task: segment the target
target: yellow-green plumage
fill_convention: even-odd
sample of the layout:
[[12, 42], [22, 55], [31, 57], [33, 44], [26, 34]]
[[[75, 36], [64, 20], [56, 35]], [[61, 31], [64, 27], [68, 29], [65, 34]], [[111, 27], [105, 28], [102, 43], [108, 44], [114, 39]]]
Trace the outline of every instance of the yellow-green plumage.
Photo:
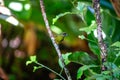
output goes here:
[[65, 36], [67, 36], [67, 33], [63, 32], [63, 33], [56, 35], [55, 38], [56, 43], [59, 44], [64, 40]]

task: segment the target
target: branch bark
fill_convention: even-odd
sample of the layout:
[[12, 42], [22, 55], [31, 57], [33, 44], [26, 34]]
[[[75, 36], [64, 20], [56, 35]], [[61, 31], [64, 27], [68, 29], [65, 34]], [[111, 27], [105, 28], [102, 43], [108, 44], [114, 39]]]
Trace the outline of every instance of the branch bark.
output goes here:
[[102, 61], [101, 69], [102, 71], [106, 70], [106, 68], [103, 63], [106, 62], [107, 50], [106, 44], [104, 43], [103, 39], [102, 30], [102, 26], [100, 12], [100, 3], [99, 5], [100, 0], [93, 0], [93, 7], [95, 11], [96, 18], [97, 28], [97, 34], [99, 46], [101, 50], [101, 63]]
[[51, 39], [56, 51], [61, 62], [65, 72], [68, 80], [72, 80], [71, 76], [70, 75], [69, 70], [66, 68], [65, 63], [60, 50], [58, 45], [56, 44], [55, 39], [50, 28], [48, 20], [46, 14], [43, 2], [43, 0], [40, 0], [40, 5], [43, 18], [48, 32], [49, 36]]

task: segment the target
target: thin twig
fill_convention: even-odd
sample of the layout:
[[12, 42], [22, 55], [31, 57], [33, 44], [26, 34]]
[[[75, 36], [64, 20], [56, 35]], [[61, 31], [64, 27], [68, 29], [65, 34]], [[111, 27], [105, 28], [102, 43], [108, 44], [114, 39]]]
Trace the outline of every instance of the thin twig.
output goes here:
[[97, 34], [99, 46], [101, 50], [101, 56], [102, 66], [101, 64], [102, 68], [101, 66], [102, 71], [106, 70], [106, 68], [103, 64], [105, 61], [106, 63], [107, 49], [106, 45], [103, 41], [102, 28], [102, 26], [100, 14], [100, 3], [99, 5], [100, 0], [93, 0], [93, 7], [95, 11], [96, 18], [97, 26]]
[[43, 18], [48, 32], [54, 46], [57, 52], [59, 58], [61, 62], [65, 72], [68, 79], [68, 80], [72, 80], [71, 76], [70, 75], [69, 70], [66, 68], [65, 63], [60, 50], [58, 45], [56, 44], [55, 39], [53, 35], [51, 30], [50, 29], [49, 23], [46, 15], [45, 9], [43, 4], [43, 0], [40, 0], [40, 5], [42, 13]]
[[60, 76], [62, 75], [58, 73], [46, 66], [40, 63], [36, 62], [35, 63], [49, 70], [54, 73], [60, 77], [64, 80], [67, 80], [62, 76]]

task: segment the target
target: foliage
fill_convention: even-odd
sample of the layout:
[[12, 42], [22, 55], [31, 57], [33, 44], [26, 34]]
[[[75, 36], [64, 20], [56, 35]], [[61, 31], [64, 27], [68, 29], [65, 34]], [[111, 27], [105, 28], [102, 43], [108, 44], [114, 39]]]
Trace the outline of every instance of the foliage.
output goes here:
[[[94, 15], [94, 10], [92, 7], [92, 0], [43, 0], [45, 1], [45, 5], [46, 11], [51, 28], [55, 35], [64, 32], [68, 33], [68, 35], [63, 42], [59, 45], [61, 50], [63, 54], [62, 55], [64, 59], [66, 66], [71, 66], [71, 64], [75, 64], [79, 65], [79, 68], [74, 69], [75, 66], [69, 67], [71, 71], [70, 72], [74, 71], [77, 69], [76, 73], [71, 73], [71, 74], [76, 76], [72, 76], [73, 79], [92, 80], [119, 80], [120, 78], [120, 35], [119, 28], [120, 22], [119, 17], [116, 16], [114, 9], [108, 0], [100, 0], [101, 8], [101, 14], [103, 35], [105, 35], [104, 40], [104, 41], [107, 45], [107, 49], [108, 53], [107, 60], [104, 64], [107, 68], [107, 71], [105, 71], [101, 72], [101, 64], [100, 49], [98, 45], [96, 33], [97, 24], [95, 23], [96, 21]], [[25, 26], [23, 27], [19, 27], [20, 25], [19, 24], [16, 28], [15, 25], [11, 24], [0, 16], [0, 22], [2, 26], [2, 39], [0, 35], [1, 40], [0, 40], [3, 45], [3, 41], [7, 44], [2, 46], [2, 47], [0, 51], [5, 54], [0, 55], [0, 64], [10, 76], [9, 75], [9, 79], [15, 79], [19, 78], [18, 80], [22, 78], [23, 79], [27, 79], [29, 80], [34, 78], [29, 78], [30, 76], [34, 77], [35, 80], [40, 79], [47, 80], [51, 78], [47, 78], [49, 74], [45, 74], [44, 68], [48, 70], [45, 71], [49, 73], [51, 72], [58, 76], [57, 78], [55, 75], [54, 79], [61, 78], [64, 80], [66, 79], [61, 75], [65, 75], [63, 73], [63, 67], [57, 56], [53, 46], [52, 47], [51, 42], [46, 32], [46, 28], [42, 25], [44, 24], [40, 10], [39, 5], [39, 0], [23, 0], [25, 1], [17, 0], [19, 1], [13, 0], [4, 0], [5, 6], [6, 7], [10, 10], [14, 18], [15, 18], [21, 23]], [[10, 8], [10, 3], [13, 3], [11, 2], [19, 3], [23, 6], [21, 11], [17, 11], [11, 7]], [[24, 38], [26, 34], [30, 34], [30, 37], [26, 37], [28, 41], [27, 47], [29, 47], [28, 43], [29, 44], [36, 44], [34, 45], [30, 45], [34, 47], [30, 48], [31, 49], [25, 48]], [[16, 40], [17, 38], [15, 37], [19, 37], [20, 42], [17, 47], [12, 47], [10, 46], [10, 42]], [[85, 46], [82, 41], [87, 41], [89, 49], [89, 52], [88, 50]], [[29, 54], [30, 50], [35, 50], [33, 54], [37, 56], [31, 56]], [[28, 25], [33, 25], [30, 23], [33, 23], [35, 27], [28, 27]], [[25, 9], [25, 5], [29, 5], [29, 8]], [[29, 56], [31, 57], [29, 58], [31, 59], [26, 62], [26, 60]], [[34, 39], [36, 36], [38, 40]], [[32, 43], [29, 41], [33, 39]], [[43, 76], [44, 73], [44, 77], [40, 77], [38, 76]], [[52, 67], [52, 69], [50, 68], [48, 67]], [[27, 66], [26, 68], [25, 63]], [[86, 51], [84, 50], [87, 49]], [[27, 54], [28, 56], [25, 55]], [[40, 69], [42, 70], [37, 70]], [[34, 73], [31, 72], [33, 71]]]
[[[110, 26], [111, 25], [110, 20], [110, 19], [108, 20], [107, 18], [109, 18], [113, 18], [115, 21], [118, 20], [109, 15], [108, 17], [107, 15], [105, 19], [105, 16], [107, 14], [108, 14], [110, 13], [102, 8], [101, 11], [102, 16], [103, 32], [104, 30], [103, 35], [103, 37], [106, 42], [107, 46], [113, 46], [117, 48], [113, 49], [112, 54], [117, 55], [116, 56], [118, 57], [114, 57], [114, 61], [112, 62], [109, 61], [109, 58], [112, 56], [111, 53], [108, 52], [108, 59], [106, 63], [105, 64], [105, 65], [108, 69], [108, 71], [103, 71], [100, 75], [100, 67], [99, 69], [98, 67], [99, 71], [94, 70], [94, 68], [90, 69], [93, 73], [94, 74], [90, 73], [89, 72], [89, 76], [82, 72], [86, 71], [84, 70], [89, 70], [89, 68], [98, 66], [102, 65], [99, 63], [95, 63], [99, 61], [94, 61], [94, 59], [91, 59], [87, 53], [83, 52], [76, 52], [68, 56], [68, 59], [72, 62], [73, 62], [83, 65], [83, 66], [78, 69], [77, 78], [78, 79], [80, 79], [83, 74], [86, 75], [86, 79], [84, 80], [90, 80], [94, 79], [99, 80], [106, 80], [106, 79], [108, 80], [119, 79], [120, 75], [118, 72], [114, 72], [114, 69], [117, 69], [119, 72], [119, 66], [116, 66], [120, 64], [118, 63], [115, 64], [116, 60], [118, 60], [120, 47], [119, 43], [120, 43], [120, 42], [116, 42], [114, 44], [113, 38], [113, 34], [115, 34], [114, 30], [116, 29], [114, 28], [119, 26], [115, 26], [115, 22], [114, 24], [113, 22], [114, 26], [112, 25], [110, 29], [106, 28], [106, 26]], [[88, 40], [89, 42], [89, 46], [91, 50], [92, 50], [95, 55], [97, 55], [97, 56], [100, 62], [100, 50], [98, 46], [96, 36], [97, 38], [95, 31], [97, 25], [96, 24], [94, 20], [93, 22], [94, 18], [87, 20], [85, 17], [88, 16], [92, 16], [94, 17], [94, 12], [92, 8], [88, 4], [84, 4], [83, 2], [78, 1], [76, 6], [77, 12], [81, 12], [79, 14], [81, 18], [86, 25], [86, 26], [88, 25], [88, 27], [82, 28], [80, 28], [80, 31], [86, 32], [88, 36], [87, 39], [84, 35], [80, 35], [79, 38]], [[120, 39], [116, 38], [116, 41]], [[110, 48], [111, 47], [108, 47], [108, 51]], [[117, 54], [116, 54], [116, 50], [118, 51]], [[88, 24], [89, 23], [91, 22], [91, 24]], [[86, 13], [90, 12], [89, 13], [89, 14]], [[78, 13], [75, 14], [78, 15]], [[118, 35], [117, 33], [116, 37]], [[108, 25], [103, 25], [106, 24]], [[112, 31], [113, 33], [111, 33]], [[111, 29], [112, 28], [114, 29]], [[114, 77], [111, 77], [112, 76]]]
[[[94, 80], [92, 79], [101, 80], [106, 80], [106, 79], [108, 80], [119, 79], [120, 76], [119, 73], [115, 72], [113, 72], [115, 68], [119, 71], [120, 67], [116, 65], [119, 65], [119, 63], [114, 64], [116, 63], [113, 61], [114, 62], [109, 62], [109, 60], [107, 60], [107, 63], [106, 61], [105, 66], [107, 66], [108, 71], [103, 71], [100, 75], [99, 72], [94, 71], [94, 69], [91, 70], [95, 73], [94, 74], [90, 73], [92, 74], [90, 78], [90, 76], [86, 76], [86, 79], [84, 80]], [[87, 39], [89, 42], [89, 46], [91, 50], [92, 50], [95, 55], [96, 53], [100, 61], [100, 48], [99, 50], [96, 40], [98, 39], [95, 39], [95, 32], [94, 32], [96, 28], [96, 25], [94, 22], [95, 25], [94, 25], [93, 24], [92, 19], [91, 21], [92, 23], [91, 22], [90, 26], [84, 28], [80, 28], [80, 31], [83, 31], [87, 33], [88, 37], [86, 38], [82, 35], [78, 36], [83, 39]], [[95, 64], [96, 63], [89, 64], [94, 60], [92, 59], [91, 59], [92, 61], [90, 62], [89, 57], [88, 59], [86, 54], [85, 57], [81, 56], [83, 54], [81, 53], [78, 54], [76, 53], [73, 54], [68, 57], [72, 57], [71, 56], [75, 58], [70, 58], [70, 62], [71, 61], [79, 63], [82, 63], [83, 66], [78, 69], [77, 78], [78, 79], [80, 79], [83, 73], [85, 75], [87, 74], [82, 72], [85, 70], [88, 70], [86, 69], [91, 67], [88, 66], [95, 67], [91, 65]], [[115, 42], [115, 44], [113, 40], [112, 41], [112, 36], [109, 32], [108, 34], [108, 31], [115, 31], [107, 28], [106, 27], [107, 25], [111, 25], [110, 24], [109, 20], [104, 20], [107, 18], [104, 18], [107, 13], [107, 12], [103, 10], [101, 13], [103, 17], [101, 17], [105, 19], [102, 20], [103, 28], [104, 26], [103, 31], [105, 31], [105, 35], [107, 36], [105, 40], [107, 45], [107, 46], [111, 46], [110, 44], [113, 43], [112, 46], [116, 47], [117, 47], [118, 53], [116, 54], [116, 49], [117, 48], [113, 49], [112, 54], [117, 55], [119, 55], [119, 42]], [[109, 53], [107, 54], [111, 56], [108, 56], [109, 59], [112, 56], [111, 53], [107, 52]], [[80, 6], [80, 3], [78, 3], [79, 7], [83, 8], [82, 7], [84, 6]], [[119, 59], [116, 57], [114, 57], [114, 60]], [[88, 64], [87, 65], [86, 67], [86, 62], [90, 63]], [[87, 20], [84, 19], [86, 23], [87, 23]], [[115, 30], [115, 27], [119, 27], [118, 26], [114, 26], [114, 28]], [[88, 14], [84, 14], [86, 16], [88, 16]], [[79, 55], [80, 55], [80, 57], [76, 56]], [[106, 26], [103, 24], [107, 24]], [[95, 27], [91, 27], [93, 26], [91, 25], [95, 26]], [[110, 37], [107, 35], [111, 35]], [[82, 19], [84, 17], [83, 15]], [[112, 17], [110, 16], [109, 16], [110, 18]], [[107, 48], [110, 49], [110, 48], [111, 47]], [[85, 61], [83, 60], [84, 58], [85, 60]], [[118, 40], [120, 39], [115, 39]], [[79, 11], [81, 11], [80, 9]], [[82, 12], [84, 13], [84, 11]], [[91, 13], [92, 15], [92, 12]], [[112, 26], [113, 28], [113, 25]], [[100, 64], [99, 65], [100, 67]], [[84, 68], [85, 66], [85, 69]], [[111, 77], [112, 76], [114, 77]]]

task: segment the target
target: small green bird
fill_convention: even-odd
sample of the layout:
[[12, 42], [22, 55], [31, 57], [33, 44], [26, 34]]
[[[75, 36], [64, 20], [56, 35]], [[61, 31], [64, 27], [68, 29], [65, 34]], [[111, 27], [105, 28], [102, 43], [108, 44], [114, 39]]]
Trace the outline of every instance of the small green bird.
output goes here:
[[65, 32], [63, 32], [55, 36], [55, 40], [57, 44], [60, 44], [64, 39], [67, 35], [67, 33]]

